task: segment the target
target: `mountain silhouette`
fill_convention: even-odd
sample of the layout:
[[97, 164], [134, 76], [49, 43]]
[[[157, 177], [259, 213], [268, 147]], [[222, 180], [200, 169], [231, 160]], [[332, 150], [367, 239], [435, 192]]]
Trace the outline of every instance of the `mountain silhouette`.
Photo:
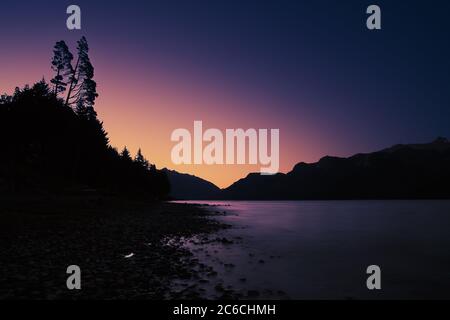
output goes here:
[[174, 170], [170, 172], [169, 177], [174, 192], [172, 196], [179, 199], [254, 200], [348, 199], [413, 199], [450, 198], [450, 142], [445, 138], [439, 138], [430, 143], [420, 144], [400, 144], [373, 153], [359, 154], [346, 158], [326, 156], [315, 163], [298, 163], [288, 174], [280, 173], [273, 175], [262, 175], [258, 173], [252, 173], [237, 181], [227, 188], [220, 190], [216, 187], [212, 187], [207, 181], [190, 175], [179, 175]]
[[270, 176], [264, 176], [254, 173], [236, 182], [221, 192], [221, 199], [271, 200], [277, 199], [397, 199], [450, 198], [450, 142], [445, 138], [439, 138], [430, 143], [420, 144], [397, 145], [377, 152], [365, 154], [357, 154], [348, 158], [325, 156], [315, 163], [298, 163], [290, 173]]
[[165, 169], [160, 170], [166, 174], [170, 182], [171, 188], [170, 196], [175, 199], [184, 200], [210, 200], [219, 198], [220, 196], [221, 189], [212, 183], [206, 180], [200, 178], [193, 175], [186, 174], [164, 168]]

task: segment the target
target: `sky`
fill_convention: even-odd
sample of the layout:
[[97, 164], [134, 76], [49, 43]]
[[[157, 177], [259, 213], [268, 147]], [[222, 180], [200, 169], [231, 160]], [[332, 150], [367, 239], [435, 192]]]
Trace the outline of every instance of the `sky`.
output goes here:
[[[0, 21], [0, 92], [12, 93], [15, 87], [53, 76], [50, 66], [53, 44], [64, 39], [74, 53], [77, 40], [84, 35], [88, 39], [99, 95], [95, 107], [113, 145], [119, 149], [126, 146], [134, 153], [140, 147], [147, 158], [159, 168], [164, 167], [196, 175], [224, 187], [252, 172], [259, 171], [260, 165], [175, 165], [171, 159], [171, 150], [175, 144], [170, 139], [171, 132], [179, 127], [193, 131], [193, 120], [202, 120], [204, 128], [231, 129], [235, 128], [280, 129], [280, 172], [289, 172], [297, 162], [314, 162], [327, 155], [348, 156], [362, 152], [371, 152], [399, 143], [429, 142], [439, 136], [450, 137], [450, 49], [448, 16], [450, 1], [358, 1], [311, 1], [214, 1], [43, 1], [2, 1], [3, 12]], [[379, 5], [382, 13], [382, 30], [371, 31], [366, 28], [366, 8], [373, 3]], [[79, 5], [82, 13], [81, 30], [67, 30], [66, 25], [66, 8], [73, 3]]]

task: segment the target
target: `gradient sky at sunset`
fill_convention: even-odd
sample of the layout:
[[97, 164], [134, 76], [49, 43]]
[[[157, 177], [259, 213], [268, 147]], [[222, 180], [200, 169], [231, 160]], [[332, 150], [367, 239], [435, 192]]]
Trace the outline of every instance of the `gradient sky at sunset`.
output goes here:
[[[164, 167], [194, 174], [225, 187], [250, 172], [259, 170], [259, 166], [223, 166], [191, 165], [177, 166], [171, 163], [170, 152], [174, 144], [169, 137], [175, 128], [192, 128], [194, 120], [202, 120], [205, 128], [280, 128], [280, 171], [287, 172], [299, 161], [313, 162], [326, 155], [347, 156], [360, 152], [369, 152], [398, 143], [428, 142], [439, 136], [450, 136], [450, 51], [448, 15], [450, 8], [449, 1], [158, 1], [56, 1], [2, 1], [2, 16], [0, 20], [0, 91], [10, 93], [18, 86], [52, 76], [50, 61], [54, 42], [64, 39], [74, 51], [76, 40], [85, 35], [88, 40], [99, 93], [96, 108], [114, 146], [121, 148], [125, 145], [134, 153], [140, 146], [145, 154], [159, 168]], [[82, 9], [82, 31], [70, 31], [65, 28], [66, 6], [77, 3]], [[382, 30], [374, 32], [365, 28], [367, 5], [378, 3], [382, 10]]]

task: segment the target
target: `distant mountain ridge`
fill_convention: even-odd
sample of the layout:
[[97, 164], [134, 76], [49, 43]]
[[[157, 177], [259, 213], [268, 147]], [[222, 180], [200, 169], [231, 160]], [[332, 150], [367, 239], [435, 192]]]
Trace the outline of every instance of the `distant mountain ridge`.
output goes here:
[[[364, 154], [357, 154], [347, 158], [325, 156], [315, 163], [299, 163], [287, 174], [280, 173], [272, 176], [268, 176], [252, 173], [237, 181], [227, 188], [202, 195], [201, 187], [195, 195], [196, 199], [259, 200], [290, 200], [313, 199], [409, 199], [450, 198], [450, 142], [445, 138], [439, 138], [430, 143], [397, 145], [376, 152]], [[192, 181], [189, 188], [197, 188], [196, 183]], [[187, 199], [195, 198], [183, 197]]]
[[170, 194], [171, 198], [182, 200], [208, 200], [217, 199], [220, 195], [221, 189], [212, 183], [208, 181], [195, 176], [194, 175], [186, 174], [165, 168], [161, 171], [167, 174], [171, 187], [171, 191]]

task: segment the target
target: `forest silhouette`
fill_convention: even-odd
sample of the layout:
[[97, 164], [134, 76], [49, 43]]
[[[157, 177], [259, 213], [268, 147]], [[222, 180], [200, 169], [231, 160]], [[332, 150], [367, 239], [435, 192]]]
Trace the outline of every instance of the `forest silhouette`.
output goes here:
[[159, 170], [146, 159], [140, 149], [134, 158], [126, 147], [120, 152], [109, 143], [108, 135], [94, 108], [95, 101], [98, 96], [94, 76], [94, 69], [89, 58], [89, 48], [86, 38], [82, 37], [77, 44], [77, 57], [75, 61], [65, 42], [61, 41], [55, 43], [51, 65], [55, 74], [48, 84], [44, 79], [31, 86], [27, 85], [21, 89], [17, 87], [12, 95], [1, 95], [0, 100], [0, 130], [2, 152], [0, 158], [0, 191], [4, 194], [15, 194], [78, 193], [105, 192], [127, 196], [161, 199], [166, 197], [171, 188], [165, 172]]

